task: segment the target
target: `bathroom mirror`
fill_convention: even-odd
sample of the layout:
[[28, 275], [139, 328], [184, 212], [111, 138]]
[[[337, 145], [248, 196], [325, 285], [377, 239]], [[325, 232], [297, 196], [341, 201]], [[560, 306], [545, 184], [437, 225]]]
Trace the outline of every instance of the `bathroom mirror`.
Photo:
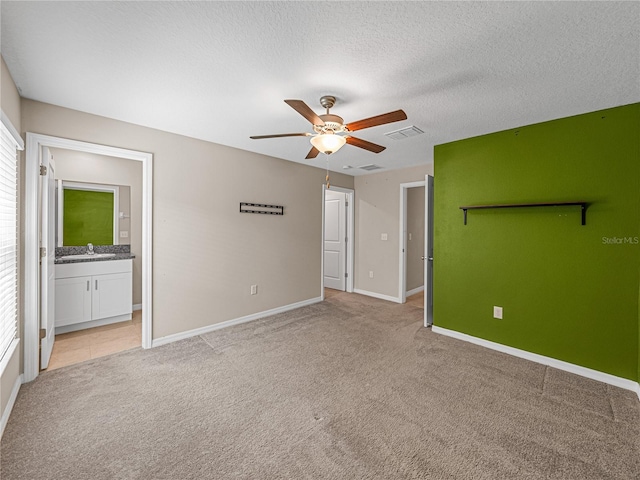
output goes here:
[[57, 216], [56, 223], [56, 243], [57, 247], [68, 246], [83, 246], [89, 243], [96, 245], [118, 245], [129, 244], [131, 202], [130, 197], [130, 186], [122, 185], [111, 185], [92, 183], [57, 180], [56, 189]]

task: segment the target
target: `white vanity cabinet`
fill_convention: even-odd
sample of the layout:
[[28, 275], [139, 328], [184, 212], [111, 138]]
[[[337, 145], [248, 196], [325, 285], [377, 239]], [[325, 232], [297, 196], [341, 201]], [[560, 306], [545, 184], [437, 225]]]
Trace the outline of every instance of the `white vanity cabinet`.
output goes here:
[[66, 264], [59, 264], [55, 266], [55, 325], [57, 334], [131, 319], [132, 309], [132, 259], [124, 260], [96, 261]]

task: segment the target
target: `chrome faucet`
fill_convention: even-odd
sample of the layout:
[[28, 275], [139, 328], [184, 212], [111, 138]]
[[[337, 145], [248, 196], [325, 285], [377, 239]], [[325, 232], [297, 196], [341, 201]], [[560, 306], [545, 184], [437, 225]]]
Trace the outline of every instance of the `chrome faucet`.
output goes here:
[[87, 246], [87, 254], [89, 255], [93, 255], [94, 253], [94, 248], [92, 243], [88, 243]]

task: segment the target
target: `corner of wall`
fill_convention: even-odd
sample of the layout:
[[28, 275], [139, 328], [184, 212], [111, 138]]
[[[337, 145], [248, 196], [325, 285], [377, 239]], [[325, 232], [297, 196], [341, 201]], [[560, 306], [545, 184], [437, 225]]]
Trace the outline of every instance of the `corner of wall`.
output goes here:
[[[433, 173], [433, 164], [429, 163], [419, 166], [381, 172], [355, 177], [355, 235], [356, 239], [354, 287], [358, 292], [368, 292], [381, 298], [398, 300], [399, 284], [399, 232], [400, 184], [425, 180], [425, 175]], [[386, 240], [381, 240], [382, 234], [386, 234]], [[372, 279], [369, 272], [373, 272]]]
[[2, 87], [0, 90], [0, 106], [18, 132], [21, 132], [21, 98], [19, 92], [7, 65], [3, 57], [0, 56], [1, 69], [0, 76], [0, 83]]

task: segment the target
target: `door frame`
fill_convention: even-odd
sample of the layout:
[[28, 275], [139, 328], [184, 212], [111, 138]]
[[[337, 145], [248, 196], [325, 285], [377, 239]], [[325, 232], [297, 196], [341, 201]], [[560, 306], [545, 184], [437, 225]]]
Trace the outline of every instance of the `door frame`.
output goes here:
[[[346, 234], [348, 239], [346, 249], [346, 261], [345, 272], [347, 276], [345, 284], [345, 291], [348, 293], [353, 293], [354, 287], [354, 263], [355, 253], [354, 230], [354, 221], [355, 206], [354, 204], [355, 190], [353, 189], [335, 186], [331, 185], [330, 190], [343, 193], [346, 195], [347, 206], [346, 211]], [[325, 203], [326, 184], [322, 184], [322, 191], [321, 242], [321, 297], [324, 301], [324, 243]]]
[[[398, 297], [401, 304], [406, 303], [406, 260], [407, 240], [406, 236], [407, 224], [407, 193], [409, 188], [421, 187], [425, 187], [425, 181], [414, 181], [416, 182], [400, 183], [400, 212], [399, 216], [400, 220], [399, 225], [399, 293]], [[425, 213], [425, 221], [426, 219], [426, 211]]]
[[425, 293], [424, 294], [424, 326], [429, 327], [433, 325], [433, 265], [434, 216], [434, 179], [433, 175], [426, 174], [425, 177], [425, 238], [423, 259], [425, 259], [424, 280]]
[[40, 158], [42, 154], [42, 147], [58, 148], [115, 157], [142, 162], [142, 348], [151, 348], [152, 338], [152, 183], [153, 155], [150, 153], [73, 140], [65, 138], [27, 132], [25, 176], [25, 231], [24, 254], [25, 267], [24, 274], [24, 382], [33, 381], [39, 374], [39, 331], [40, 327], [39, 300], [39, 250], [40, 244], [39, 207], [40, 200], [38, 191]]

